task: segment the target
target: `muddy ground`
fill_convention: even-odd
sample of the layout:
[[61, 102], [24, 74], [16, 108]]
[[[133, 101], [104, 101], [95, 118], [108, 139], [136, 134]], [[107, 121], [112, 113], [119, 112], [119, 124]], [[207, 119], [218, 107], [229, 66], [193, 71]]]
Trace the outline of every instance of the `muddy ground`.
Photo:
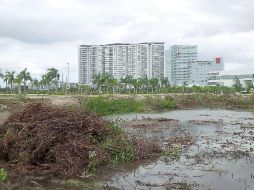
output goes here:
[[[116, 167], [103, 167], [97, 170], [95, 175], [88, 176], [86, 179], [80, 178], [76, 178], [61, 180], [51, 176], [40, 175], [38, 176], [17, 176], [7, 181], [8, 189], [68, 189], [72, 190], [85, 189], [128, 189], [132, 190], [137, 189], [179, 189], [186, 190], [193, 189], [210, 190], [214, 189], [219, 190], [223, 189], [238, 190], [254, 190], [254, 114], [249, 111], [233, 111], [218, 109], [197, 109], [195, 110], [184, 110], [153, 114], [129, 114], [107, 117], [107, 119], [116, 121], [130, 136], [140, 137], [158, 142], [165, 151], [158, 159], [127, 163], [121, 165]], [[5, 121], [13, 110], [7, 108], [3, 105], [0, 109], [0, 125]], [[54, 98], [50, 100], [53, 104], [62, 105], [77, 103], [77, 99], [74, 100]], [[0, 189], [4, 189], [1, 185]]]
[[208, 190], [213, 189], [250, 190], [254, 189], [254, 114], [250, 112], [239, 111], [217, 110], [204, 109], [200, 110], [184, 110], [158, 114], [130, 114], [114, 117], [130, 135], [138, 136], [159, 142], [166, 151], [175, 148], [175, 152], [162, 155], [159, 159], [146, 164], [138, 165], [130, 170], [126, 169], [114, 175], [106, 184], [111, 187], [122, 189], [196, 189]]

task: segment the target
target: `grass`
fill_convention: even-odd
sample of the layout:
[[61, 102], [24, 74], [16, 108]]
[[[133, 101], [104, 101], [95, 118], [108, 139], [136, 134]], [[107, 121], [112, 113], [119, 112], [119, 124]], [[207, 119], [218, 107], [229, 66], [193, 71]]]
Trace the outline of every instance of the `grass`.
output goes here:
[[169, 150], [162, 153], [162, 159], [167, 162], [171, 160], [179, 160], [180, 158], [180, 152], [179, 148], [176, 148]]
[[102, 96], [98, 96], [100, 97], [95, 97], [82, 101], [81, 106], [82, 107], [90, 111], [96, 112], [100, 115], [110, 115], [127, 113], [131, 113], [135, 112], [137, 113], [141, 112], [156, 111], [161, 111], [172, 110], [175, 106], [174, 102], [170, 99], [147, 96], [144, 99], [140, 100], [136, 99], [132, 97], [124, 98], [116, 98], [109, 96], [106, 97]]
[[5, 179], [6, 181], [7, 176], [7, 172], [2, 168], [0, 170], [0, 182], [4, 181]]
[[85, 100], [81, 100], [81, 107], [90, 111], [96, 112], [100, 115], [109, 115], [129, 113], [152, 112], [156, 112], [169, 111], [174, 109], [199, 108], [203, 107], [208, 108], [213, 108], [236, 109], [254, 109], [254, 95], [247, 97], [237, 96], [229, 94], [220, 95], [212, 94], [186, 94], [184, 95], [176, 95], [172, 96], [168, 95], [164, 96], [153, 96], [149, 95], [141, 97], [142, 98], [133, 96], [125, 97], [102, 96], [86, 98]]
[[[91, 141], [96, 147], [94, 151], [90, 151], [89, 156], [89, 164], [86, 169], [84, 173], [84, 175], [94, 174], [95, 173], [98, 166], [102, 164], [113, 165], [111, 166], [116, 166], [120, 163], [129, 161], [134, 160], [135, 155], [133, 142], [127, 137], [122, 129], [114, 124], [111, 124], [109, 127], [108, 135], [106, 136], [102, 139], [96, 139], [92, 138]], [[101, 157], [101, 155], [106, 155], [106, 157]], [[100, 149], [100, 152], [95, 151]], [[99, 154], [103, 152], [105, 153], [103, 154]]]
[[125, 113], [136, 112], [143, 112], [144, 107], [143, 102], [140, 102], [136, 100], [133, 98], [120, 99], [111, 97], [110, 96], [106, 97], [98, 96], [100, 97], [94, 97], [82, 102], [81, 105], [83, 107], [89, 110], [97, 113], [101, 115], [108, 115]]

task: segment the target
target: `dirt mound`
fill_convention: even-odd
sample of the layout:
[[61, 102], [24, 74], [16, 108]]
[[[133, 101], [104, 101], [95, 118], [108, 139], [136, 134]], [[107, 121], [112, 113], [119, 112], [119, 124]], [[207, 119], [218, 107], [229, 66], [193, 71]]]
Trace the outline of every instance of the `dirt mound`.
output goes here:
[[57, 175], [66, 176], [81, 174], [88, 165], [92, 154], [96, 150], [96, 157], [106, 157], [99, 160], [107, 159], [107, 154], [96, 146], [101, 141], [109, 134], [109, 123], [94, 114], [82, 111], [74, 111], [63, 108], [40, 103], [34, 103], [29, 105], [23, 110], [10, 116], [0, 129], [0, 157], [4, 158], [9, 164], [13, 164], [13, 167], [23, 171], [27, 171], [35, 169], [47, 169], [52, 173]]

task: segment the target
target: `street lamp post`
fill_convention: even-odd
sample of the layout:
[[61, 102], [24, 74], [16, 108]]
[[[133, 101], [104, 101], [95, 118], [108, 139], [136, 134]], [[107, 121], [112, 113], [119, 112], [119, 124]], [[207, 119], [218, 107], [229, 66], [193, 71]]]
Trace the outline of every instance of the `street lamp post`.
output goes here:
[[68, 94], [67, 85], [68, 83], [68, 87], [70, 87], [69, 76], [69, 62], [65, 63], [67, 64], [67, 70], [66, 83], [65, 87], [66, 89], [66, 96]]

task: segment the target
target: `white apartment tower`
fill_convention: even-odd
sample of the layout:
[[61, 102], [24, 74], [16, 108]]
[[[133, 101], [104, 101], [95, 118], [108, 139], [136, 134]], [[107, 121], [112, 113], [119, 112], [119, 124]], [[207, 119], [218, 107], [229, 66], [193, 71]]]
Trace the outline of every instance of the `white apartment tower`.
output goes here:
[[160, 78], [164, 76], [164, 43], [160, 42], [151, 42], [147, 43], [142, 43], [128, 44], [120, 43], [101, 45], [80, 45], [79, 50], [79, 83], [85, 83], [91, 86], [93, 79], [93, 75], [100, 73], [108, 73], [118, 80], [125, 77], [127, 75], [131, 75], [136, 78], [141, 77], [147, 76], [149, 78]]

